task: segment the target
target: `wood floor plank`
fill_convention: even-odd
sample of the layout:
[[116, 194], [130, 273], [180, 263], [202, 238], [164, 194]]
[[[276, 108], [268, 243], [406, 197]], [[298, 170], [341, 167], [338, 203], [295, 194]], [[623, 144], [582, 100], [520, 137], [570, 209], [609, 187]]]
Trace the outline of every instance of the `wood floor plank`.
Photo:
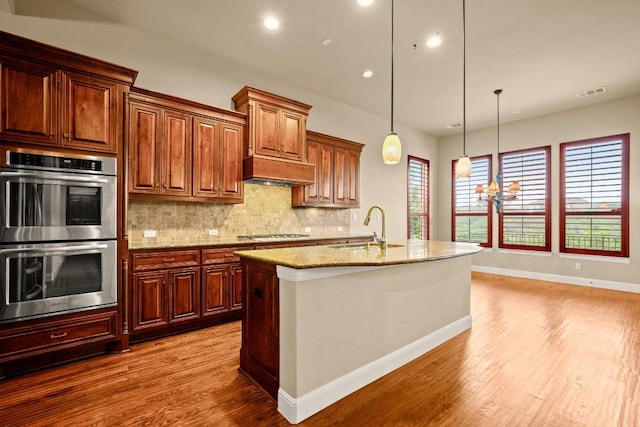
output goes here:
[[[640, 295], [474, 272], [472, 283], [473, 328], [304, 421], [305, 426], [640, 426]], [[276, 404], [239, 372], [240, 321], [135, 345], [130, 353], [102, 356], [0, 382], [0, 426], [27, 426], [289, 426], [277, 411]]]

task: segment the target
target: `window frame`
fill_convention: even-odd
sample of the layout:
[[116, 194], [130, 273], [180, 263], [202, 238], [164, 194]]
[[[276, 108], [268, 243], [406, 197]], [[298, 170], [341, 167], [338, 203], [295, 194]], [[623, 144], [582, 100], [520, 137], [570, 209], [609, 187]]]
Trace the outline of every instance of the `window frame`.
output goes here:
[[[545, 196], [544, 200], [545, 204], [545, 208], [543, 212], [530, 213], [520, 210], [519, 211], [506, 209], [508, 202], [503, 205], [502, 212], [498, 215], [499, 219], [498, 227], [499, 239], [499, 248], [504, 249], [525, 250], [550, 252], [552, 243], [551, 228], [552, 223], [551, 208], [551, 146], [536, 147], [499, 153], [499, 169], [500, 173], [503, 177], [503, 195], [511, 181], [504, 178], [504, 158], [506, 157], [520, 154], [525, 155], [529, 153], [545, 151]], [[525, 216], [538, 217], [543, 216], [545, 221], [545, 245], [541, 246], [517, 244], [504, 244], [504, 216]], [[521, 180], [520, 184], [526, 192], [526, 181]]]
[[[629, 158], [630, 140], [630, 133], [560, 143], [560, 193], [559, 220], [560, 236], [559, 249], [560, 253], [601, 256], [624, 257], [629, 257], [629, 196], [630, 164]], [[566, 152], [567, 148], [599, 144], [617, 140], [621, 140], [621, 181], [620, 185], [621, 197], [620, 217], [621, 223], [621, 230], [620, 234], [621, 242], [619, 251], [602, 250], [598, 249], [572, 248], [566, 248], [566, 222], [567, 216], [585, 215], [594, 216], [607, 216], [616, 212], [578, 211], [566, 212], [566, 184], [567, 180], [566, 171]]]
[[[425, 232], [426, 236], [422, 236], [422, 240], [428, 240], [430, 237], [430, 205], [429, 201], [430, 193], [430, 185], [431, 177], [430, 162], [429, 160], [409, 155], [407, 162], [407, 239], [411, 239], [411, 218], [416, 216], [423, 217], [422, 223], [423, 229]], [[412, 214], [411, 209], [411, 162], [413, 161], [420, 163], [422, 172], [423, 172], [426, 165], [426, 185], [424, 185], [424, 179], [423, 177], [424, 201], [424, 211], [418, 215]]]
[[[481, 247], [492, 248], [493, 242], [493, 224], [492, 203], [486, 203], [487, 207], [486, 212], [467, 212], [458, 214], [456, 210], [456, 182], [457, 178], [455, 174], [455, 170], [457, 159], [452, 160], [451, 179], [451, 240], [455, 242], [456, 241], [456, 220], [457, 216], [470, 216], [487, 217], [487, 243], [477, 242], [470, 242], [473, 243], [478, 243]], [[470, 157], [473, 171], [473, 165], [474, 161], [487, 160], [487, 176], [484, 181], [483, 184], [490, 182], [493, 175], [493, 156], [490, 154], [486, 155]], [[468, 178], [460, 178], [464, 180]]]

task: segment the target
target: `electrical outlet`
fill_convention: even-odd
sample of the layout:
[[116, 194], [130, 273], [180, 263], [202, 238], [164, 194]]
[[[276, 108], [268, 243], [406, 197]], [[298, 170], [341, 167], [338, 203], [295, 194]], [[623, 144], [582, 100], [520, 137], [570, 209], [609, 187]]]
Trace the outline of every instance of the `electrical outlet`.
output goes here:
[[339, 232], [343, 231], [343, 227], [339, 226], [337, 228], [338, 233]]
[[581, 270], [581, 263], [575, 263], [575, 270]]
[[304, 232], [306, 233], [310, 233], [311, 231], [311, 227], [304, 227]]
[[358, 216], [355, 212], [352, 217], [353, 217], [353, 221], [356, 222], [358, 220]]
[[212, 228], [213, 229], [209, 229], [208, 232], [209, 236], [218, 236], [219, 232], [218, 234], [218, 229]]
[[143, 235], [146, 238], [155, 238], [157, 234], [156, 235], [156, 230], [144, 230]]

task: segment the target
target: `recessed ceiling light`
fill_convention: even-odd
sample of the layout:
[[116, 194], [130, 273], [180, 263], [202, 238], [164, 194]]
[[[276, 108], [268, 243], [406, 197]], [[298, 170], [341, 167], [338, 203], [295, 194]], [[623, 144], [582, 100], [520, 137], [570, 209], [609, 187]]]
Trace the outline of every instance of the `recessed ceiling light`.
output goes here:
[[324, 46], [326, 46], [333, 42], [332, 41], [330, 38], [326, 38], [320, 42]]
[[442, 42], [442, 39], [439, 33], [436, 33], [436, 34], [428, 38], [426, 45], [430, 48], [432, 48], [440, 46]]
[[450, 129], [454, 129], [457, 128], [462, 127], [462, 124], [460, 123], [456, 123], [454, 124], [446, 125], [446, 128]]
[[365, 70], [362, 74], [363, 77], [366, 78], [371, 78], [373, 75], [373, 71], [369, 70]]
[[365, 7], [367, 7], [371, 5], [374, 1], [375, 0], [357, 0], [357, 2], [360, 6]]
[[521, 111], [519, 110], [515, 110], [511, 112], [513, 113], [512, 114], [516, 115], [521, 113]]
[[271, 16], [264, 18], [264, 25], [267, 29], [271, 30], [275, 30], [279, 28], [280, 23], [279, 23], [278, 19], [272, 16]]

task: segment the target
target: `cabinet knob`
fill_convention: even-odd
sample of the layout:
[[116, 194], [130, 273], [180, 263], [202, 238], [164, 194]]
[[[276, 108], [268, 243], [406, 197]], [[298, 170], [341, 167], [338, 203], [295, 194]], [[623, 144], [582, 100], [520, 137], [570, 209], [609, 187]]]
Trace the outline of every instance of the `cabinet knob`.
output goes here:
[[162, 261], [166, 263], [167, 262], [173, 262], [176, 260], [173, 258], [163, 258]]

